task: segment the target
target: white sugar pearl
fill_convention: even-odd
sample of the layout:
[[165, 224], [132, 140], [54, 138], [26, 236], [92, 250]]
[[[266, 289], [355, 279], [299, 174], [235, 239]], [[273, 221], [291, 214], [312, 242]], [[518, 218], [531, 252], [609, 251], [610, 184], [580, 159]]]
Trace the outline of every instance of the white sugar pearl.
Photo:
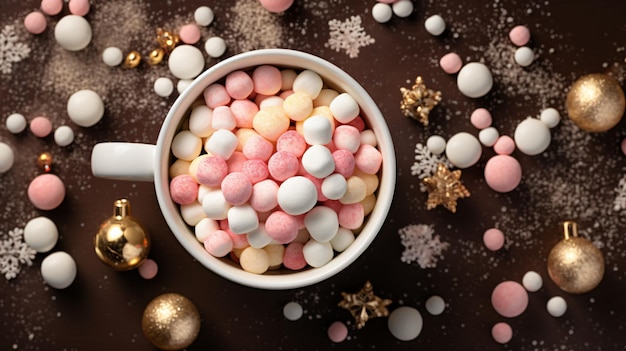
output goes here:
[[493, 85], [493, 77], [488, 67], [481, 63], [475, 62], [471, 62], [462, 67], [457, 76], [457, 86], [461, 93], [466, 96], [472, 98], [478, 98], [487, 94], [491, 89]]
[[392, 4], [392, 8], [393, 12], [396, 16], [404, 18], [404, 17], [408, 17], [412, 13], [414, 8], [413, 4], [411, 0], [399, 0]]
[[88, 21], [83, 17], [75, 15], [66, 15], [57, 22], [54, 30], [55, 40], [60, 46], [69, 51], [78, 51], [84, 49], [90, 43], [92, 36], [92, 30]]
[[324, 178], [330, 175], [334, 171], [335, 167], [334, 160], [330, 151], [328, 148], [322, 145], [311, 145], [304, 153], [301, 160], [302, 166], [308, 173], [317, 178]]
[[26, 128], [27, 124], [26, 118], [21, 114], [17, 113], [16, 113], [9, 115], [6, 120], [6, 126], [9, 131], [14, 134], [17, 134], [21, 132]]
[[330, 122], [326, 117], [320, 115], [316, 115], [308, 118], [304, 121], [303, 126], [303, 130], [304, 138], [307, 144], [312, 145], [324, 145], [330, 143], [332, 139], [333, 128]]
[[360, 111], [359, 105], [356, 101], [350, 94], [346, 93], [341, 93], [332, 101], [329, 107], [335, 119], [341, 123], [348, 123], [358, 116]]
[[564, 315], [567, 310], [567, 304], [565, 300], [561, 297], [560, 296], [556, 296], [551, 298], [550, 298], [547, 303], [546, 307], [549, 314], [554, 317], [560, 317]]
[[51, 254], [44, 258], [41, 264], [41, 274], [45, 282], [50, 286], [57, 289], [64, 289], [71, 285], [75, 278], [77, 273], [77, 267], [73, 258], [67, 253], [62, 251], [58, 251]]
[[303, 309], [301, 305], [299, 303], [295, 302], [288, 302], [283, 308], [283, 314], [285, 318], [291, 321], [293, 321], [297, 320], [301, 318], [303, 314]]
[[374, 131], [370, 129], [369, 129], [362, 131], [360, 134], [360, 143], [370, 145], [376, 147], [377, 145], [377, 140]]
[[311, 239], [303, 247], [303, 255], [306, 263], [313, 267], [320, 267], [331, 261], [334, 255], [332, 245], [328, 242], [319, 242], [315, 240]]
[[122, 50], [120, 48], [116, 47], [108, 47], [103, 51], [102, 55], [102, 59], [105, 64], [111, 67], [114, 67], [120, 65], [124, 59]]
[[559, 111], [553, 108], [546, 108], [541, 112], [540, 117], [541, 122], [542, 122], [549, 128], [553, 128], [557, 126], [559, 124], [560, 120], [560, 116]]
[[188, 225], [193, 226], [197, 225], [201, 220], [207, 217], [203, 210], [202, 205], [198, 202], [194, 202], [187, 205], [181, 205], [180, 208], [181, 215], [183, 219]]
[[541, 289], [542, 285], [543, 285], [543, 281], [541, 277], [537, 272], [533, 271], [529, 271], [523, 275], [522, 283], [526, 290], [530, 292], [535, 292]]
[[28, 221], [28, 222], [24, 228], [24, 240], [28, 246], [41, 253], [50, 251], [56, 244], [58, 240], [58, 229], [53, 221], [46, 217], [37, 217]]
[[313, 239], [319, 242], [329, 242], [336, 234], [339, 228], [339, 222], [337, 212], [329, 207], [321, 206], [317, 206], [310, 210], [304, 217], [304, 225]]
[[73, 130], [68, 126], [60, 126], [55, 130], [54, 135], [54, 139], [57, 145], [61, 146], [62, 147], [70, 145], [74, 140], [75, 135], [74, 134]]
[[82, 127], [90, 127], [99, 122], [102, 118], [105, 110], [103, 101], [97, 93], [88, 89], [80, 90], [72, 94], [68, 100], [67, 105], [67, 112], [71, 120], [76, 124]]
[[230, 229], [234, 234], [243, 234], [251, 231], [257, 228], [259, 224], [258, 215], [256, 211], [249, 204], [240, 205], [231, 207], [228, 211], [227, 217]]
[[214, 13], [212, 9], [210, 7], [206, 6], [202, 6], [197, 8], [194, 12], [194, 19], [196, 23], [197, 24], [201, 26], [208, 26], [213, 22], [214, 18]]
[[418, 310], [414, 308], [406, 306], [401, 306], [392, 311], [389, 315], [387, 322], [389, 330], [394, 337], [402, 341], [409, 341], [418, 337], [422, 329], [423, 325], [423, 320]]
[[440, 315], [445, 309], [445, 303], [444, 299], [439, 296], [435, 295], [427, 299], [426, 303], [425, 304], [426, 310], [432, 315]]
[[215, 231], [220, 229], [219, 224], [216, 220], [209, 218], [204, 218], [195, 225], [194, 229], [194, 233], [196, 238], [199, 242], [203, 243], [209, 235]]
[[219, 156], [226, 160], [229, 159], [232, 154], [236, 149], [238, 144], [238, 140], [235, 134], [228, 130], [221, 129], [214, 132], [206, 141], [205, 146], [206, 151], [214, 155]]
[[202, 140], [186, 129], [177, 133], [173, 139], [171, 148], [173, 153], [175, 157], [184, 160], [191, 161], [199, 155], [202, 149]]
[[198, 105], [192, 109], [189, 119], [189, 130], [195, 135], [202, 138], [208, 137], [215, 132], [212, 127], [212, 116], [213, 110], [205, 105]]
[[294, 176], [284, 181], [278, 189], [277, 198], [279, 206], [283, 209], [283, 211], [291, 215], [298, 215], [306, 213], [314, 207], [317, 201], [317, 189], [314, 183], [305, 177], [299, 176]]
[[204, 68], [205, 61], [202, 52], [197, 48], [191, 45], [178, 45], [170, 54], [167, 61], [169, 70], [176, 78], [183, 79], [190, 79], [194, 78], [200, 74]]
[[14, 153], [12, 149], [8, 144], [1, 142], [0, 143], [0, 174], [6, 172], [10, 169], [11, 169], [14, 163], [14, 157], [15, 159]]
[[459, 132], [449, 139], [446, 145], [446, 156], [451, 163], [455, 166], [462, 169], [472, 166], [479, 160], [482, 153], [482, 147], [478, 139], [469, 133], [463, 132]]
[[299, 92], [301, 91], [309, 95], [312, 99], [316, 99], [320, 93], [323, 87], [323, 81], [321, 77], [315, 72], [311, 70], [304, 70], [298, 74], [294, 80], [293, 85], [293, 92]]
[[173, 93], [174, 89], [174, 85], [171, 79], [170, 79], [166, 77], [160, 77], [155, 80], [153, 88], [155, 92], [158, 96], [164, 97], [168, 97]]
[[335, 252], [342, 252], [346, 249], [355, 241], [355, 237], [354, 233], [350, 230], [346, 228], [340, 227], [336, 234], [330, 242]]
[[264, 223], [259, 223], [256, 229], [250, 231], [246, 234], [248, 242], [252, 247], [257, 248], [262, 248], [266, 246], [272, 242], [273, 238], [269, 235], [265, 229]]
[[519, 123], [514, 133], [514, 138], [517, 148], [526, 155], [536, 155], [546, 150], [551, 141], [551, 137], [549, 129], [544, 123], [537, 119], [530, 117]]
[[425, 28], [427, 32], [434, 36], [438, 36], [442, 34], [445, 30], [446, 28], [446, 24], [443, 18], [439, 15], [434, 15], [425, 20]]
[[221, 56], [225, 53], [226, 49], [226, 42], [220, 37], [210, 37], [205, 43], [204, 47], [206, 52], [209, 56], [213, 58], [217, 58]]
[[534, 60], [534, 52], [528, 47], [523, 46], [515, 50], [514, 59], [517, 64], [523, 67], [529, 66]]
[[482, 129], [479, 133], [479, 139], [481, 143], [485, 146], [490, 147], [494, 145], [499, 137], [499, 133], [496, 128], [492, 127], [487, 127], [489, 128]]
[[385, 23], [389, 21], [392, 17], [393, 13], [392, 7], [390, 5], [386, 3], [382, 3], [378, 2], [372, 8], [372, 16], [376, 22], [381, 23]]
[[180, 79], [177, 83], [176, 87], [179, 94], [181, 94], [190, 86], [193, 81], [192, 79]]
[[439, 155], [443, 153], [445, 150], [446, 146], [446, 142], [444, 138], [438, 135], [434, 135], [430, 137], [429, 137], [426, 144], [427, 147], [430, 152], [435, 155]]
[[336, 173], [327, 177], [323, 180], [321, 188], [322, 194], [326, 197], [331, 200], [337, 200], [341, 198], [346, 193], [348, 185], [346, 180], [343, 175]]

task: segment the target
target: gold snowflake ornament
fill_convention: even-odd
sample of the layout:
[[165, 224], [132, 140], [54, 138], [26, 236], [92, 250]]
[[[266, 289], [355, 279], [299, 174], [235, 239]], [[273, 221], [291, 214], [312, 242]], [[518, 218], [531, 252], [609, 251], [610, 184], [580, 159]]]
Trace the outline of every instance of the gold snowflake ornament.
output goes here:
[[367, 281], [362, 289], [356, 293], [348, 293], [342, 292], [343, 300], [338, 305], [351, 313], [355, 319], [357, 329], [361, 329], [366, 323], [369, 320], [376, 317], [385, 317], [389, 315], [389, 312], [386, 306], [387, 306], [393, 302], [389, 299], [383, 299], [373, 294], [373, 288], [371, 283]]
[[470, 193], [462, 184], [460, 180], [461, 174], [461, 170], [450, 171], [444, 163], [438, 164], [436, 172], [433, 176], [424, 178], [423, 181], [427, 188], [429, 194], [427, 202], [427, 209], [432, 209], [439, 205], [443, 205], [445, 208], [454, 213], [456, 213], [457, 199], [462, 198], [469, 197]]
[[429, 122], [428, 117], [430, 112], [441, 100], [441, 91], [435, 91], [426, 87], [421, 76], [417, 76], [414, 85], [409, 89], [403, 87], [399, 88], [402, 95], [401, 108], [402, 113], [406, 116], [417, 120], [427, 127]]

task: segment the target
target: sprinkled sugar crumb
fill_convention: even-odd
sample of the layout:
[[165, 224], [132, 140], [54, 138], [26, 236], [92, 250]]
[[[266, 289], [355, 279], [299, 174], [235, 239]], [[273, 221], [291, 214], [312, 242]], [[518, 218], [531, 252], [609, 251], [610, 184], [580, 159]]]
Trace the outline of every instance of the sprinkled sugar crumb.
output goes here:
[[36, 251], [27, 245], [23, 240], [23, 236], [24, 230], [20, 228], [15, 228], [4, 235], [0, 235], [0, 274], [3, 274], [7, 280], [15, 278], [20, 271], [22, 265], [32, 265], [32, 261], [35, 257]]
[[401, 242], [405, 249], [401, 257], [401, 261], [409, 264], [415, 262], [422, 268], [435, 268], [438, 259], [443, 259], [442, 252], [449, 248], [449, 243], [440, 241], [439, 235], [434, 235], [434, 230], [432, 225], [416, 224], [418, 225], [411, 224], [398, 230], [401, 240]]
[[360, 48], [375, 43], [375, 39], [369, 36], [361, 25], [362, 21], [360, 16], [351, 16], [351, 17], [342, 22], [336, 19], [331, 20], [328, 22], [329, 28], [329, 38], [325, 46], [339, 52], [344, 49], [347, 55], [348, 54], [350, 58], [355, 58], [359, 56]]
[[283, 40], [284, 34], [280, 16], [269, 12], [257, 1], [240, 0], [235, 3], [229, 12], [224, 13], [224, 21], [228, 28], [222, 34], [228, 43], [229, 47], [234, 48], [236, 52], [244, 52], [259, 49], [284, 47]]
[[29, 46], [23, 43], [18, 42], [19, 39], [16, 33], [14, 25], [5, 25], [0, 32], [0, 71], [4, 74], [10, 74], [12, 71], [12, 64], [19, 62], [28, 57], [30, 50]]

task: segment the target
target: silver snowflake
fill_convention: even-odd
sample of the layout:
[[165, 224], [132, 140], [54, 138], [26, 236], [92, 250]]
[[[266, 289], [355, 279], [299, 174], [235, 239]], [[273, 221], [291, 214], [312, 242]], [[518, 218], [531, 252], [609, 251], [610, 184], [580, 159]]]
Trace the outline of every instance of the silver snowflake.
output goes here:
[[12, 64], [19, 62], [28, 56], [30, 52], [30, 48], [25, 44], [18, 42], [18, 38], [15, 31], [15, 27], [12, 25], [6, 25], [0, 32], [0, 71], [4, 74], [10, 74], [12, 71]]
[[422, 268], [435, 268], [439, 258], [443, 259], [442, 252], [449, 247], [449, 243], [440, 241], [440, 237], [434, 234], [434, 230], [432, 225], [416, 224], [412, 224], [402, 228], [398, 232], [401, 238], [401, 242], [405, 249], [401, 257], [401, 261], [409, 264], [415, 262]]
[[[439, 155], [434, 154], [424, 145], [417, 143], [415, 147], [415, 161], [411, 167], [411, 174], [418, 176], [419, 180], [433, 176], [437, 169], [438, 164], [442, 163], [446, 165], [450, 170], [453, 166], [443, 154]], [[425, 193], [426, 190], [426, 186], [420, 181], [420, 190]]]
[[350, 58], [357, 58], [361, 47], [364, 47], [374, 43], [375, 39], [370, 37], [364, 30], [360, 16], [352, 16], [343, 22], [335, 19], [328, 21], [330, 38], [324, 45], [338, 52], [345, 50], [346, 54], [348, 54]]
[[0, 239], [0, 274], [4, 275], [7, 280], [14, 279], [21, 270], [21, 266], [25, 264], [29, 266], [32, 265], [32, 261], [35, 257], [36, 251], [27, 245], [23, 240], [24, 229], [19, 228], [15, 228], [7, 233], [6, 239]]
[[626, 175], [625, 175], [619, 180], [618, 187], [614, 190], [617, 194], [614, 200], [614, 211], [618, 211], [626, 209]]

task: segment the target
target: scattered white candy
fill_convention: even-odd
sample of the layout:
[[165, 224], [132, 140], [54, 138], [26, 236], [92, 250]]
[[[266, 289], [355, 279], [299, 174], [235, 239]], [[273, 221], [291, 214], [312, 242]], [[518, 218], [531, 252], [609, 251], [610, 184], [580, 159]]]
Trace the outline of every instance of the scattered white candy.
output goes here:
[[251, 231], [257, 228], [259, 224], [258, 213], [248, 204], [243, 204], [245, 205], [234, 206], [229, 209], [227, 216], [230, 230], [235, 234], [243, 234]]
[[111, 67], [114, 67], [120, 65], [124, 59], [122, 50], [120, 48], [116, 47], [108, 47], [103, 51], [102, 55], [102, 59], [105, 64]]
[[88, 89], [80, 90], [71, 95], [67, 103], [67, 112], [71, 120], [76, 124], [82, 127], [90, 127], [99, 122], [102, 118], [105, 110], [103, 101], [97, 93]]
[[291, 215], [298, 215], [306, 213], [314, 207], [317, 201], [317, 189], [314, 183], [305, 177], [301, 176], [295, 176], [287, 179], [280, 185], [277, 196], [278, 203], [284, 212]]
[[530, 292], [535, 292], [542, 288], [543, 282], [543, 281], [541, 277], [537, 272], [533, 271], [529, 271], [523, 275], [522, 284], [526, 290]]
[[478, 139], [469, 133], [463, 132], [459, 132], [449, 139], [446, 145], [446, 156], [451, 163], [455, 166], [462, 169], [467, 168], [475, 164], [479, 160], [482, 153], [482, 147]]
[[68, 126], [60, 126], [55, 130], [54, 135], [54, 139], [57, 145], [61, 146], [62, 147], [70, 145], [74, 140], [75, 135], [74, 134], [73, 130]]
[[37, 217], [28, 221], [28, 222], [24, 228], [24, 240], [28, 246], [41, 253], [50, 251], [56, 244], [58, 240], [58, 229], [53, 221], [46, 217]]
[[291, 321], [293, 321], [297, 320], [301, 318], [303, 314], [303, 309], [301, 305], [299, 303], [295, 302], [288, 302], [283, 308], [283, 314], [285, 318]]
[[429, 137], [426, 144], [427, 147], [430, 152], [435, 155], [439, 155], [443, 153], [445, 151], [446, 145], [446, 141], [442, 136], [436, 135], [432, 135], [434, 136]]
[[92, 30], [88, 21], [83, 17], [75, 15], [66, 15], [57, 22], [54, 31], [55, 39], [60, 46], [69, 51], [78, 51], [84, 49], [90, 43], [92, 36]]
[[77, 273], [77, 267], [73, 258], [67, 253], [62, 251], [58, 251], [51, 254], [44, 258], [41, 264], [41, 274], [45, 282], [50, 286], [57, 289], [64, 289], [71, 285], [75, 278]]
[[221, 190], [220, 189], [211, 191], [204, 195], [202, 202], [202, 206], [204, 211], [208, 218], [215, 220], [222, 220], [228, 218], [228, 212], [231, 206], [226, 200]]
[[337, 212], [329, 207], [323, 206], [316, 206], [304, 216], [304, 225], [313, 239], [319, 242], [329, 242], [337, 233], [339, 226], [339, 222]]
[[196, 23], [197, 24], [201, 26], [208, 26], [213, 22], [214, 18], [214, 13], [212, 9], [210, 7], [206, 6], [202, 6], [197, 8], [194, 12], [194, 19]]
[[546, 307], [549, 314], [554, 317], [560, 317], [564, 315], [567, 309], [567, 304], [565, 300], [561, 297], [560, 296], [556, 296], [549, 299]]
[[169, 70], [176, 78], [183, 79], [191, 79], [196, 77], [203, 71], [205, 62], [202, 52], [197, 48], [191, 45], [179, 45], [171, 52], [167, 61]]
[[439, 296], [435, 295], [427, 299], [425, 306], [426, 310], [432, 315], [440, 315], [445, 309], [445, 303], [444, 299]]
[[498, 139], [499, 137], [499, 133], [496, 128], [492, 127], [487, 127], [489, 128], [482, 129], [479, 133], [479, 139], [481, 143], [485, 146], [490, 147], [494, 145]]
[[9, 115], [6, 120], [6, 126], [9, 131], [14, 134], [17, 134], [21, 132], [26, 128], [27, 124], [26, 118], [22, 115], [18, 113], [14, 113], [14, 114]]
[[205, 144], [205, 149], [212, 154], [221, 157], [226, 160], [230, 158], [230, 157], [236, 149], [238, 144], [238, 140], [236, 135], [229, 130], [221, 129], [214, 132], [207, 140]]
[[324, 145], [332, 142], [333, 130], [331, 123], [326, 117], [320, 115], [316, 115], [308, 118], [304, 121], [303, 126], [303, 132], [304, 138], [307, 144], [312, 145]]
[[155, 93], [159, 96], [164, 97], [168, 97], [172, 94], [174, 90], [174, 86], [172, 80], [166, 77], [160, 77], [155, 80], [153, 88], [154, 88]]
[[392, 311], [389, 315], [387, 323], [389, 330], [394, 337], [402, 341], [409, 341], [418, 337], [422, 329], [423, 325], [423, 320], [418, 310], [414, 308], [406, 306], [401, 306]]
[[174, 156], [180, 159], [184, 160], [191, 161], [199, 155], [202, 149], [202, 139], [196, 136], [191, 132], [187, 130], [184, 130], [177, 133], [172, 141], [171, 149]]
[[311, 145], [304, 153], [301, 160], [301, 164], [306, 171], [313, 176], [321, 179], [326, 177], [333, 173], [335, 166], [334, 160], [330, 151], [328, 148], [322, 145]]
[[411, 0], [399, 0], [392, 4], [392, 9], [393, 13], [399, 17], [403, 17], [401, 18], [408, 17], [413, 12], [414, 6]]
[[541, 121], [535, 118], [531, 118], [529, 117], [520, 123], [516, 128], [514, 134], [514, 138], [517, 148], [526, 155], [536, 155], [546, 150], [551, 141], [551, 136], [548, 127]]
[[377, 2], [372, 8], [372, 16], [376, 22], [381, 23], [385, 23], [389, 21], [392, 17], [393, 13], [392, 7], [389, 4]]
[[442, 34], [445, 30], [446, 28], [446, 24], [443, 18], [439, 15], [434, 15], [425, 20], [425, 28], [427, 32], [434, 36], [438, 36]]
[[303, 92], [309, 95], [312, 99], [316, 99], [320, 93], [323, 87], [323, 81], [321, 77], [315, 72], [311, 70], [304, 70], [298, 74], [294, 80], [292, 88], [294, 92]]
[[487, 94], [491, 89], [493, 85], [493, 77], [488, 67], [481, 63], [475, 62], [471, 62], [462, 67], [457, 76], [457, 86], [461, 93], [470, 98], [478, 98]]
[[336, 234], [330, 242], [333, 248], [337, 252], [342, 252], [346, 249], [355, 241], [355, 237], [354, 233], [350, 230], [346, 228], [340, 227]]
[[329, 108], [336, 120], [342, 123], [348, 123], [358, 116], [360, 111], [359, 105], [356, 101], [350, 94], [346, 93], [341, 93], [331, 101]]
[[321, 188], [322, 194], [327, 198], [331, 200], [337, 200], [344, 196], [346, 192], [348, 187], [346, 179], [343, 175], [336, 173], [325, 178], [322, 183]]
[[311, 266], [316, 268], [323, 266], [332, 260], [334, 256], [332, 245], [328, 242], [319, 242], [315, 240], [311, 239], [303, 246], [303, 255], [306, 262]]
[[221, 56], [225, 53], [226, 49], [226, 44], [224, 40], [220, 37], [210, 37], [205, 43], [204, 47], [206, 52], [209, 56], [213, 58], [217, 58]]
[[534, 52], [528, 47], [524, 46], [517, 49], [516, 50], [514, 55], [514, 59], [517, 64], [523, 67], [526, 67], [530, 65], [534, 60]]
[[180, 79], [177, 83], [176, 88], [177, 86], [177, 92], [180, 94], [182, 94], [189, 86], [193, 81], [192, 79]]
[[4, 173], [8, 171], [13, 166], [15, 157], [12, 149], [8, 144], [1, 142], [0, 143], [0, 173]]
[[551, 108], [546, 108], [541, 112], [540, 117], [541, 122], [543, 122], [548, 128], [552, 128], [556, 127], [559, 123], [561, 118], [559, 113], [557, 109]]

